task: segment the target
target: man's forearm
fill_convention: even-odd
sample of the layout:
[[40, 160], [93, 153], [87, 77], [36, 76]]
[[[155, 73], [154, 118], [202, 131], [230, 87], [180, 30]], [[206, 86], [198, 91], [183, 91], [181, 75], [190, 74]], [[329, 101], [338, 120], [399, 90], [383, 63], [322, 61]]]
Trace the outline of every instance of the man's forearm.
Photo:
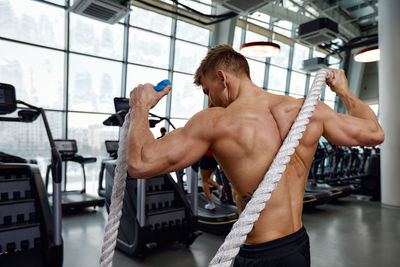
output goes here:
[[343, 94], [339, 94], [340, 99], [342, 100], [344, 104], [350, 115], [358, 118], [370, 120], [374, 121], [378, 124], [377, 118], [375, 114], [366, 103], [365, 103], [358, 98], [349, 90], [348, 90]]
[[145, 107], [137, 106], [132, 109], [130, 116], [130, 125], [128, 135], [128, 163], [131, 164], [135, 161], [140, 161], [142, 157], [142, 149], [148, 144], [154, 141], [154, 137], [150, 130], [148, 117], [149, 113], [149, 109]]

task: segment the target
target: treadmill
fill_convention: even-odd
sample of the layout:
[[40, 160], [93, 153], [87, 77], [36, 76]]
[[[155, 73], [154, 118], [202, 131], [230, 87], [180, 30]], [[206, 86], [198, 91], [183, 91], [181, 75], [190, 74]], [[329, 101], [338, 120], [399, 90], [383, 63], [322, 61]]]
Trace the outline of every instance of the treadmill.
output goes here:
[[[205, 209], [205, 205], [209, 202], [204, 192], [199, 192], [199, 188], [202, 188], [201, 183], [199, 186], [198, 177], [199, 166], [196, 164], [185, 169], [185, 172], [187, 176], [187, 182], [188, 186], [186, 191], [188, 192], [187, 197], [192, 206], [193, 211], [197, 216], [198, 225], [200, 230], [216, 234], [225, 234], [229, 232], [234, 223], [238, 220], [239, 214], [237, 207], [235, 205], [223, 202], [213, 194], [211, 194], [216, 207], [215, 211]], [[178, 184], [183, 184], [183, 174], [181, 171], [181, 175], [177, 176], [178, 180]], [[193, 186], [194, 183], [197, 186]]]
[[[66, 191], [67, 178], [65, 174], [65, 179], [64, 188], [62, 191], [61, 203], [63, 211], [81, 209], [88, 207], [94, 207], [98, 206], [100, 207], [104, 206], [104, 200], [103, 198], [87, 194], [86, 191], [86, 179], [85, 164], [94, 163], [96, 162], [96, 158], [92, 157], [84, 157], [78, 154], [77, 144], [76, 140], [63, 140], [59, 139], [54, 141], [57, 151], [60, 153], [62, 162], [75, 162], [80, 164], [83, 172], [83, 188], [80, 190]], [[48, 165], [46, 173], [46, 178], [45, 183], [47, 193], [48, 191], [48, 187], [51, 165]]]
[[338, 200], [337, 199], [348, 196], [356, 190], [356, 186], [351, 184], [347, 185], [335, 185], [332, 183], [333, 177], [337, 175], [338, 163], [338, 158], [334, 150], [332, 145], [328, 142], [320, 141], [310, 171], [310, 175], [306, 191], [311, 192], [322, 194], [322, 193], [329, 194], [329, 198], [331, 198], [326, 201]]

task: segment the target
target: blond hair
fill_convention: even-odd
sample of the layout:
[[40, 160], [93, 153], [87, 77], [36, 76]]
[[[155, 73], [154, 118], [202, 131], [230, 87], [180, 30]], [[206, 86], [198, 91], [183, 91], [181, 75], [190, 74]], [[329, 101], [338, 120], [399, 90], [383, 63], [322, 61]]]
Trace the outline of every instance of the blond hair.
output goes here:
[[195, 73], [194, 82], [197, 85], [201, 85], [201, 81], [202, 77], [206, 75], [206, 73], [212, 72], [217, 69], [221, 69], [238, 76], [245, 74], [250, 79], [249, 65], [245, 57], [239, 53], [234, 50], [231, 46], [227, 45], [219, 45], [210, 49], [198, 68]]

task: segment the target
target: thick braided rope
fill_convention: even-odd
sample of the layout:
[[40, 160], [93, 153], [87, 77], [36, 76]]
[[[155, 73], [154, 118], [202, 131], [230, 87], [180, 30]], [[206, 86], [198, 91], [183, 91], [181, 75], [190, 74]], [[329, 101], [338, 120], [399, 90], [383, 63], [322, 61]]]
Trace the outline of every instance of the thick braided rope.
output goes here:
[[114, 183], [112, 193], [110, 209], [110, 213], [109, 213], [103, 241], [102, 250], [102, 254], [100, 258], [100, 267], [111, 267], [115, 248], [116, 244], [116, 240], [120, 223], [120, 219], [122, 214], [122, 209], [124, 194], [126, 185], [127, 169], [128, 171], [127, 160], [127, 135], [129, 127], [130, 119], [130, 113], [129, 111], [125, 117], [124, 123], [122, 127], [121, 138], [119, 142], [118, 156], [117, 161], [117, 165], [115, 170]]
[[318, 101], [322, 90], [325, 84], [326, 75], [333, 76], [332, 72], [326, 69], [320, 69], [317, 73], [311, 88], [305, 101], [298, 115], [282, 145], [269, 168], [266, 174], [243, 211], [240, 215], [238, 220], [233, 226], [230, 232], [210, 263], [209, 266], [230, 266], [233, 259], [238, 253], [241, 245], [245, 242], [247, 235], [252, 229], [254, 224], [258, 219], [261, 212], [265, 207], [266, 203], [270, 198], [272, 192], [276, 187], [286, 167], [290, 160], [290, 156], [294, 153], [295, 149], [298, 145], [303, 133], [306, 129], [306, 127]]

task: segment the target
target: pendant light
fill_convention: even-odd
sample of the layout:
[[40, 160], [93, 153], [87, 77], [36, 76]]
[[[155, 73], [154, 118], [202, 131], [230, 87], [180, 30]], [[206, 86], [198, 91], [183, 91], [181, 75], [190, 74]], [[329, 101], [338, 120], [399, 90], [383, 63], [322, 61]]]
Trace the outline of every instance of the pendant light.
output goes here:
[[248, 57], [268, 58], [279, 54], [280, 50], [280, 45], [276, 44], [277, 43], [261, 41], [259, 42], [251, 42], [241, 45], [240, 49], [240, 53], [245, 56]]
[[357, 52], [354, 56], [354, 60], [357, 62], [363, 62], [363, 63], [379, 61], [380, 57], [380, 51], [378, 46], [373, 46], [361, 50]]

